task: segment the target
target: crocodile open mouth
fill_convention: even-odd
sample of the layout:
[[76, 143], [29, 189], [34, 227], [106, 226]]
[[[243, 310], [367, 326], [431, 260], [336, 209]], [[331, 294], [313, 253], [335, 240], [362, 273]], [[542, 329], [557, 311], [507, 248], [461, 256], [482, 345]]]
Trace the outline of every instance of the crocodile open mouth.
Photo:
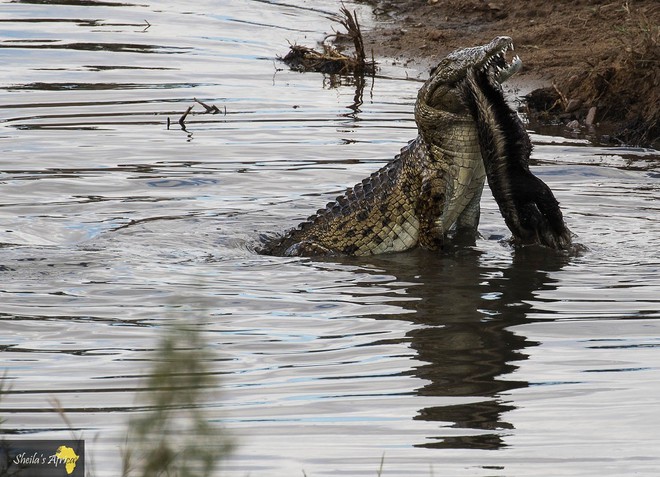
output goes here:
[[507, 52], [511, 51], [513, 53], [514, 50], [513, 43], [509, 42], [497, 53], [490, 58], [483, 67], [483, 70], [494, 76], [498, 83], [502, 83], [515, 74], [522, 68], [522, 62], [520, 58], [517, 54], [512, 57], [510, 61], [507, 61]]

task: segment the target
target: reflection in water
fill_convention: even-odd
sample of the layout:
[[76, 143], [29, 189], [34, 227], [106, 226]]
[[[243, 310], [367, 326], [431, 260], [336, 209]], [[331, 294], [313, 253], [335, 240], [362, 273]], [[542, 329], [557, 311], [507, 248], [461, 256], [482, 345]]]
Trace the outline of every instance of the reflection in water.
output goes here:
[[23, 41], [17, 42], [10, 42], [6, 41], [0, 44], [0, 48], [40, 49], [74, 50], [89, 51], [103, 51], [133, 53], [147, 53], [170, 54], [191, 52], [191, 48], [184, 48], [168, 46], [161, 46], [141, 44], [109, 43], [56, 43], [51, 40], [43, 42], [27, 42]]
[[[339, 75], [335, 74], [331, 75], [323, 75], [323, 86], [330, 89], [343, 87], [346, 86], [354, 86], [354, 94], [352, 103], [345, 107], [351, 111], [347, 113], [341, 115], [343, 116], [358, 119], [357, 115], [361, 112], [361, 107], [363, 104], [363, 97], [367, 79], [367, 76], [358, 74], [352, 75]], [[373, 88], [375, 76], [371, 76], [371, 87]]]
[[35, 4], [53, 4], [60, 5], [83, 6], [99, 6], [122, 7], [128, 7], [139, 6], [138, 4], [115, 2], [109, 2], [94, 0], [59, 0], [55, 1], [51, 0], [12, 0], [12, 3]]
[[512, 262], [501, 267], [485, 266], [480, 261], [481, 253], [472, 248], [458, 248], [446, 255], [436, 255], [423, 251], [378, 257], [369, 261], [371, 265], [397, 277], [398, 281], [416, 284], [407, 288], [408, 296], [418, 299], [404, 302], [403, 306], [416, 312], [396, 317], [399, 319], [410, 319], [426, 327], [409, 332], [412, 348], [416, 350], [420, 360], [428, 363], [415, 369], [413, 374], [430, 382], [417, 392], [424, 396], [465, 397], [478, 399], [464, 404], [421, 409], [416, 419], [453, 423], [449, 427], [462, 429], [461, 435], [444, 435], [430, 438], [435, 441], [418, 446], [482, 449], [496, 449], [504, 446], [501, 430], [513, 428], [503, 418], [504, 413], [514, 408], [500, 396], [504, 391], [527, 386], [527, 382], [507, 380], [504, 376], [516, 370], [515, 361], [527, 359], [523, 349], [536, 344], [513, 332], [510, 327], [525, 323], [536, 291], [555, 288], [547, 273], [561, 269], [568, 261], [569, 257], [538, 248], [519, 249], [514, 252]]
[[[343, 77], [344, 81], [335, 86], [344, 85], [353, 85], [355, 89], [352, 103], [345, 107], [351, 111], [343, 115], [356, 120], [358, 119], [358, 115], [361, 111], [360, 107], [363, 105], [363, 96], [366, 83], [366, 76], [357, 74], [351, 77]], [[372, 88], [374, 83], [374, 78], [372, 75], [371, 82]]]
[[153, 90], [164, 89], [169, 90], [181, 88], [195, 88], [197, 85], [193, 83], [165, 83], [157, 84], [135, 83], [40, 83], [33, 83], [16, 85], [6, 88], [11, 91], [30, 90], [57, 91], [92, 90], [92, 91], [101, 90], [125, 90], [142, 89]]

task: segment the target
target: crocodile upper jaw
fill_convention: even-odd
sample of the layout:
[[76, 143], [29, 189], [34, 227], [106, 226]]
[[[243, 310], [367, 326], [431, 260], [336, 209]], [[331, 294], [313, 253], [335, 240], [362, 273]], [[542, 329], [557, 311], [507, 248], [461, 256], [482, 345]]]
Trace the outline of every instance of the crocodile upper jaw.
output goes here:
[[[522, 66], [520, 58], [516, 55], [508, 62], [506, 57], [509, 50], [513, 51], [513, 43], [510, 37], [501, 36], [482, 46], [460, 49], [448, 54], [431, 72], [431, 76], [419, 91], [416, 105], [417, 109], [424, 111], [424, 115], [435, 116], [432, 121], [437, 123], [443, 114], [445, 119], [466, 120], [469, 115], [459, 93], [462, 84], [466, 79], [469, 71], [477, 69], [486, 72], [494, 77], [498, 83], [502, 83], [520, 70]], [[458, 115], [454, 119], [451, 115]]]

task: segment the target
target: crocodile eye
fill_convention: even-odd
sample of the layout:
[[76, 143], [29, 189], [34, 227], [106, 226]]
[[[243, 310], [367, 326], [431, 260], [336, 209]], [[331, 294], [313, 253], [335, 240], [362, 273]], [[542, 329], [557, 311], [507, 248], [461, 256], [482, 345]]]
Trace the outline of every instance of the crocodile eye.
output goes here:
[[447, 67], [451, 62], [451, 60], [447, 58], [444, 58], [444, 59], [440, 61], [440, 63], [433, 67], [430, 71], [430, 75], [431, 77], [435, 75], [438, 71], [439, 69], [443, 68], [443, 69]]

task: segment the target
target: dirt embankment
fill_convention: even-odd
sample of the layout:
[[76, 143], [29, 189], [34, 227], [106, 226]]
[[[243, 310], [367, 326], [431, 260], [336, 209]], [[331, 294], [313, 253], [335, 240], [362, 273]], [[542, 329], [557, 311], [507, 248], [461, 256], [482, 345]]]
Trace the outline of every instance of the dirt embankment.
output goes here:
[[615, 131], [620, 140], [630, 144], [660, 146], [660, 4], [655, 0], [621, 1], [609, 2], [582, 0], [555, 2], [532, 0], [524, 2], [476, 0], [364, 0], [372, 5], [379, 22], [377, 28], [364, 33], [365, 49], [404, 61], [414, 61], [423, 66], [432, 65], [453, 49], [485, 43], [498, 35], [511, 36], [524, 64], [523, 74], [529, 79], [541, 80], [549, 87], [534, 91], [528, 98], [529, 107], [542, 119], [567, 122], [576, 120], [581, 124], [601, 124]]

